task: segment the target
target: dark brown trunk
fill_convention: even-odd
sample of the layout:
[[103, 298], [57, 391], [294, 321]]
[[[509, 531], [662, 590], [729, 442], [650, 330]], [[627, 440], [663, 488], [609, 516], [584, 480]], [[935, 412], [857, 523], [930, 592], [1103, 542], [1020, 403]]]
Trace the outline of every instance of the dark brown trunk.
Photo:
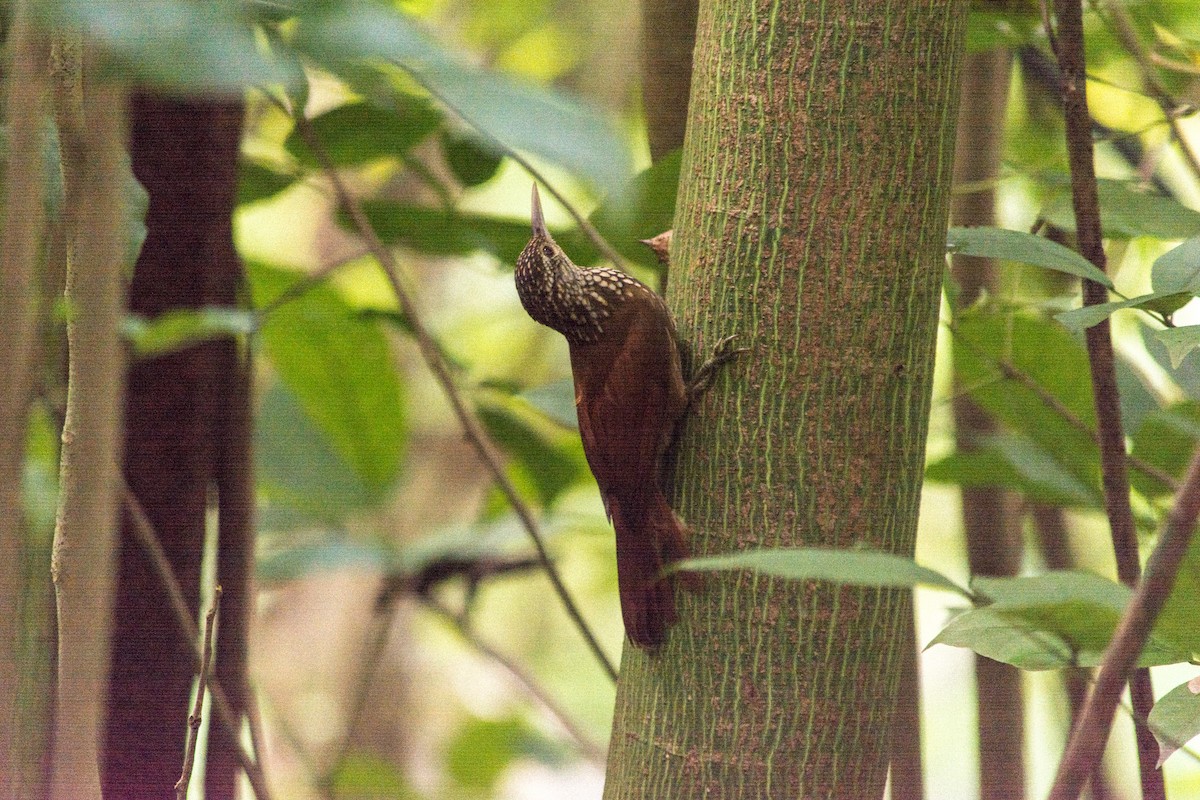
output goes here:
[[[146, 239], [129, 289], [131, 312], [151, 317], [169, 310], [233, 304], [242, 273], [233, 247], [231, 220], [235, 196], [242, 111], [240, 102], [185, 101], [142, 95], [133, 99], [131, 111], [131, 154], [134, 173], [150, 194]], [[248, 518], [248, 490], [217, 478], [238, 471], [239, 464], [216, 469], [222, 457], [245, 458], [245, 445], [226, 442], [226, 429], [246, 438], [245, 377], [232, 342], [211, 342], [131, 365], [126, 404], [125, 479], [149, 517], [194, 613], [198, 614], [200, 573], [209, 496], [215, 482], [225, 494], [240, 497], [242, 519]], [[196, 666], [192, 643], [184, 639], [149, 560], [128, 532], [129, 519], [124, 520], [113, 639], [113, 664], [103, 777], [105, 796], [125, 798], [167, 797], [180, 774], [185, 737], [188, 699]], [[244, 626], [238, 621], [246, 606], [245, 524], [233, 535], [223, 514], [221, 553], [234, 556], [234, 574], [220, 576], [225, 592], [220, 638], [221, 676], [243, 663]], [[217, 733], [209, 767], [209, 798], [231, 797], [235, 778], [227, 742]], [[240, 682], [230, 679], [225, 683], [236, 703]]]

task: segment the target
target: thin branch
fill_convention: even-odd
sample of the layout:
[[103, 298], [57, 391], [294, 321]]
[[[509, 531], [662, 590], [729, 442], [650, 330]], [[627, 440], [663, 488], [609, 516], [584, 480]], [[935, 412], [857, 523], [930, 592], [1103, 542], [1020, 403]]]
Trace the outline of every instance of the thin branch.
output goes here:
[[1084, 782], [1101, 756], [1122, 690], [1169, 596], [1192, 539], [1200, 513], [1200, 450], [1196, 451], [1167, 521], [1166, 528], [1147, 564], [1145, 576], [1136, 590], [1105, 653], [1094, 687], [1073, 730], [1050, 795], [1050, 800], [1075, 800], [1082, 790]]
[[[1103, 272], [1106, 266], [1101, 227], [1090, 118], [1086, 95], [1086, 72], [1081, 0], [1054, 0], [1058, 25], [1057, 54], [1062, 80], [1062, 92], [1077, 239], [1080, 253]], [[1105, 320], [1085, 332], [1097, 420], [1105, 505], [1113, 542], [1119, 579], [1128, 586], [1136, 585], [1140, 574], [1138, 546], [1131, 504], [1124, 437], [1109, 320]], [[1162, 800], [1166, 796], [1161, 774], [1157, 769], [1157, 748], [1152, 733], [1144, 723], [1134, 723], [1143, 800]], [[1147, 717], [1154, 701], [1148, 668], [1135, 671], [1129, 686], [1133, 707], [1138, 717]], [[1107, 291], [1100, 283], [1083, 280], [1084, 306], [1098, 305], [1108, 301]]]
[[[198, 627], [188, 606], [181, 587], [153, 526], [137, 498], [127, 486], [122, 484], [124, 506], [133, 523], [131, 529], [135, 538], [146, 554], [157, 578], [166, 592], [175, 620], [184, 639], [191, 644], [198, 666], [203, 664], [204, 656]], [[231, 740], [239, 743], [235, 753], [258, 800], [270, 800], [270, 794], [261, 762], [250, 756], [241, 744], [240, 723], [223, 688], [214, 676], [209, 681], [208, 688], [217, 717], [230, 735]], [[249, 704], [254, 705], [253, 698], [246, 698]]]
[[575, 741], [581, 751], [589, 760], [601, 765], [605, 763], [606, 753], [604, 748], [589, 738], [572, 720], [565, 710], [560, 707], [551, 695], [542, 688], [520, 665], [482, 640], [470, 625], [465, 614], [457, 614], [436, 600], [432, 595], [424, 594], [420, 598], [424, 606], [449, 622], [464, 639], [479, 652], [505, 669], [527, 693], [549, 713]]
[[[412, 327], [412, 333], [424, 360], [443, 390], [467, 438], [528, 533], [535, 547], [540, 562], [563, 606], [607, 675], [615, 682], [618, 673], [577, 607], [552, 561], [535, 518], [509, 478], [484, 429], [460, 390], [438, 343], [425, 326], [412, 298], [400, 279], [400, 268], [393, 254], [381, 241], [368, 220], [358, 199], [350, 192], [329, 155], [301, 110], [293, 115], [297, 130], [317, 159], [335, 190], [339, 203], [350, 218], [355, 229], [383, 270], [394, 291], [402, 312]], [[275, 99], [286, 110], [286, 106]]]
[[192, 712], [188, 718], [188, 732], [183, 765], [181, 775], [175, 786], [176, 800], [186, 800], [193, 767], [199, 729], [201, 725], [203, 704], [209, 679], [213, 648], [214, 626], [219, 609], [222, 592], [221, 585], [214, 587], [214, 593], [212, 605], [206, 615], [202, 652], [200, 661], [196, 694]]
[[[1070, 425], [1086, 435], [1099, 446], [1101, 433], [1081, 419], [1061, 401], [1040, 384], [1029, 374], [1010, 362], [992, 357], [968, 337], [963, 336], [953, 322], [947, 322], [946, 327], [954, 336], [955, 341], [962, 344], [977, 357], [987, 362], [1001, 373], [1004, 378], [1015, 381], [1036, 395], [1043, 404]], [[1174, 476], [1132, 454], [1126, 453], [1126, 460], [1129, 466], [1173, 491], [1178, 490], [1180, 483]]]
[[419, 72], [397, 62], [396, 66], [404, 70], [424, 89], [500, 152], [518, 164], [532, 177], [545, 188], [547, 192], [561, 204], [599, 251], [618, 268], [626, 270], [625, 262], [619, 254], [596, 229], [565, 197], [529, 160], [486, 130], [450, 101], [424, 78]]

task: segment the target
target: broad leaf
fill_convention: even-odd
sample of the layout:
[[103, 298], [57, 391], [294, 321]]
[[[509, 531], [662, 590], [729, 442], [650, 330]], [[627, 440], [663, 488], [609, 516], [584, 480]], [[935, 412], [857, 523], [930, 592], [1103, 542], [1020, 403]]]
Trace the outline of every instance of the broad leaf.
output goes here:
[[1200, 237], [1193, 237], [1159, 257], [1152, 266], [1152, 285], [1156, 292], [1170, 293], [1175, 292], [1193, 295], [1200, 293]]
[[864, 550], [843, 550], [816, 548], [760, 549], [725, 555], [684, 560], [675, 565], [675, 569], [687, 571], [710, 571], [749, 570], [772, 576], [801, 580], [823, 580], [841, 584], [886, 587], [912, 587], [920, 585], [949, 590], [968, 597], [970, 593], [940, 573], [917, 564], [908, 558], [888, 553]]
[[336, 450], [329, 435], [318, 427], [287, 386], [277, 381], [265, 394], [257, 410], [255, 420], [255, 462], [259, 494], [264, 503], [260, 523], [266, 529], [278, 530], [310, 526], [314, 520], [329, 525], [339, 524], [348, 513], [376, 504], [381, 494], [365, 482], [345, 457]]
[[522, 392], [520, 397], [551, 420], [567, 429], [578, 430], [578, 422], [575, 401], [573, 381], [568, 378], [541, 385]]
[[1172, 755], [1195, 737], [1200, 735], [1200, 686], [1194, 691], [1192, 687], [1194, 681], [1190, 681], [1174, 688], [1155, 703], [1148, 717], [1148, 723], [1160, 747], [1158, 762], [1159, 768]]
[[503, 155], [491, 145], [473, 134], [444, 129], [441, 134], [442, 152], [447, 165], [461, 184], [465, 187], [474, 187], [487, 182], [496, 175], [503, 160]]
[[[1038, 576], [1014, 578], [976, 578], [972, 584], [982, 602], [991, 599], [991, 604], [965, 612], [950, 623], [932, 642], [967, 647], [991, 658], [1026, 669], [1045, 669], [1073, 665], [1093, 666], [1098, 664], [1115, 630], [1131, 594], [1128, 588], [1091, 574], [1079, 572], [1053, 572]], [[1151, 637], [1138, 663], [1145, 666], [1173, 663], [1187, 660], [1189, 654], [1175, 643], [1156, 635]]]
[[297, 176], [279, 171], [266, 164], [243, 158], [240, 164], [237, 203], [241, 206], [273, 198], [295, 183]]
[[[272, 310], [262, 323], [261, 339], [270, 362], [305, 411], [328, 437], [329, 442], [378, 500], [382, 498], [397, 476], [405, 442], [405, 418], [400, 382], [387, 340], [376, 323], [364, 320], [334, 289], [320, 284]], [[262, 307], [302, 278], [296, 273], [252, 262], [248, 266], [255, 303]]]
[[1154, 332], [1155, 337], [1166, 347], [1173, 368], [1178, 369], [1186, 357], [1200, 347], [1200, 325], [1192, 325], [1183, 327], [1169, 328]]
[[122, 334], [133, 346], [136, 355], [143, 358], [161, 355], [183, 349], [194, 344], [219, 338], [253, 333], [256, 327], [256, 319], [253, 313], [233, 308], [215, 307], [206, 307], [199, 309], [183, 309], [166, 312], [150, 319], [137, 315], [129, 315], [123, 320]]
[[[1092, 436], [1076, 427], [1076, 422], [1094, 431], [1095, 417], [1090, 381], [1078, 377], [1090, 374], [1084, 346], [1053, 321], [1022, 315], [995, 314], [981, 308], [958, 314], [952, 344], [955, 369], [962, 384], [980, 407], [1005, 424], [1008, 430], [1032, 442], [1081, 485], [1096, 489], [1099, 485], [1098, 451]], [[1015, 378], [1007, 378], [997, 363], [1009, 363], [1040, 388], [1037, 392]], [[1072, 423], [1056, 407], [1061, 407], [1075, 419]], [[1041, 396], [1048, 395], [1055, 401], [1054, 407]]]
[[494, 442], [513, 458], [531, 481], [543, 506], [549, 505], [564, 489], [587, 476], [587, 469], [577, 437], [556, 428], [549, 430], [534, 424], [527, 417], [532, 416], [528, 411], [522, 412], [498, 398], [481, 399], [476, 404], [478, 416]]
[[283, 80], [286, 76], [260, 52], [255, 35], [240, 3], [217, 0], [59, 0], [33, 4], [54, 27], [83, 30], [99, 45], [107, 68], [118, 72], [127, 82], [187, 91], [216, 90], [239, 92], [246, 87]]
[[426, 34], [409, 16], [385, 4], [364, 1], [321, 5], [315, 12], [300, 17], [292, 39], [296, 47], [354, 83], [370, 80], [362, 71], [362, 64], [392, 63], [401, 67], [434, 92], [455, 113], [510, 148], [533, 153], [564, 166], [604, 189], [617, 190], [630, 171], [630, 159], [619, 132], [613, 124], [589, 109], [550, 90], [461, 63]]
[[[346, 104], [325, 112], [310, 121], [313, 133], [337, 166], [354, 166], [382, 158], [401, 157], [435, 131], [441, 121], [440, 113], [423, 100], [409, 95], [397, 94], [393, 101], [398, 105], [396, 109], [384, 109], [371, 104], [358, 102]], [[310, 168], [319, 164], [298, 131], [293, 131], [286, 140], [285, 147], [298, 161]]]
[[[1157, 409], [1148, 414], [1143, 424], [1133, 436], [1132, 454], [1140, 461], [1178, 478], [1186, 468], [1200, 441], [1200, 403], [1193, 401], [1184, 401], [1163, 409]], [[1166, 497], [1174, 492], [1170, 487], [1147, 475], [1131, 463], [1129, 473], [1132, 484], [1141, 493], [1150, 497]]]
[[[1140, 191], [1131, 185], [1119, 181], [1099, 180], [1098, 185], [1103, 235], [1107, 237], [1124, 237], [1151, 236], [1163, 239], [1186, 239], [1200, 234], [1200, 214], [1165, 196]], [[1075, 225], [1070, 189], [1066, 187], [1047, 204], [1042, 213], [1043, 217], [1054, 226], [1074, 232]]]
[[1109, 277], [1077, 252], [1048, 239], [1023, 232], [987, 227], [971, 228], [953, 227], [948, 231], [947, 252], [953, 255], [985, 257], [1028, 264], [1089, 279], [1111, 289], [1113, 285]]

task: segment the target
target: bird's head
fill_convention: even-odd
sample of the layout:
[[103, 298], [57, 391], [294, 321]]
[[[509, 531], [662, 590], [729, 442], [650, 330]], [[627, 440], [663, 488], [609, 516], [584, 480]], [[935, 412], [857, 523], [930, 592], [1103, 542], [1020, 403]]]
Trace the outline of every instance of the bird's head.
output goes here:
[[536, 183], [532, 189], [531, 210], [532, 236], [517, 260], [517, 271], [518, 285], [523, 279], [533, 281], [538, 279], [552, 284], [558, 277], [570, 272], [575, 266], [562, 249], [554, 240], [546, 227]]

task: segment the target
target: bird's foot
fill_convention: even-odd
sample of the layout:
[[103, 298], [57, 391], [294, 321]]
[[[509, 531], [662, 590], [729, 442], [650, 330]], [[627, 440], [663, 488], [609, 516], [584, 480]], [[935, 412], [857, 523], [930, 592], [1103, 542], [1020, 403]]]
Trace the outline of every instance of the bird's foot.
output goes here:
[[742, 354], [750, 352], [750, 348], [736, 348], [732, 346], [735, 336], [731, 335], [720, 340], [713, 349], [712, 354], [694, 373], [687, 385], [687, 392], [689, 405], [697, 401], [711, 386], [720, 368], [732, 361]]

